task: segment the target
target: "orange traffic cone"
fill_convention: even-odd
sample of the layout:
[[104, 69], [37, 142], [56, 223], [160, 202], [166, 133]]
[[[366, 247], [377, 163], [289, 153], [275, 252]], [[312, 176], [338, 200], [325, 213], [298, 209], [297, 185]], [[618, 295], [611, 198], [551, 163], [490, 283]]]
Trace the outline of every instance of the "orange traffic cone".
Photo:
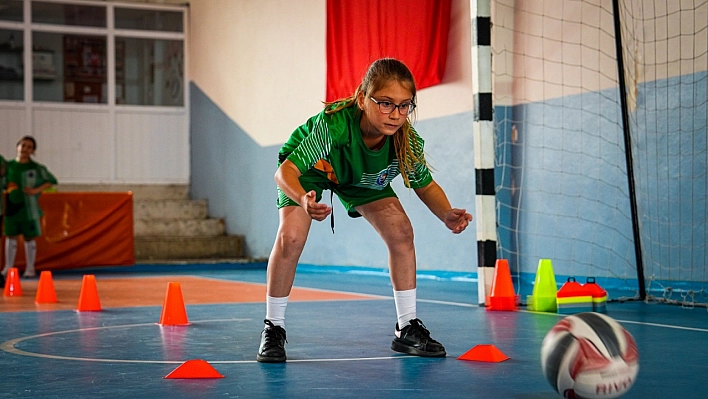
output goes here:
[[158, 324], [164, 326], [183, 326], [189, 324], [182, 294], [181, 287], [179, 282], [170, 282], [168, 285], [166, 294], [164, 299], [161, 317]]
[[458, 356], [458, 360], [465, 360], [487, 362], [493, 362], [495, 363], [504, 361], [510, 359], [510, 358], [503, 353], [503, 352], [493, 345], [486, 344], [488, 345], [477, 345], [459, 357]]
[[7, 297], [18, 296], [22, 296], [23, 294], [20, 282], [19, 273], [17, 268], [14, 267], [9, 269], [4, 289], [4, 296]]
[[41, 271], [40, 277], [35, 298], [35, 303], [39, 304], [50, 303], [57, 303], [57, 298], [56, 293], [53, 282], [52, 275], [51, 271]]
[[224, 376], [222, 375], [207, 362], [200, 359], [195, 359], [193, 360], [188, 360], [164, 377], [166, 379], [187, 379], [220, 378], [224, 378]]
[[100, 311], [102, 310], [99, 298], [95, 276], [93, 275], [84, 275], [83, 278], [78, 304], [76, 311], [78, 312], [89, 311]]
[[494, 275], [489, 298], [486, 309], [489, 310], [505, 310], [512, 311], [516, 310], [516, 296], [513, 285], [507, 259], [498, 259], [496, 262]]

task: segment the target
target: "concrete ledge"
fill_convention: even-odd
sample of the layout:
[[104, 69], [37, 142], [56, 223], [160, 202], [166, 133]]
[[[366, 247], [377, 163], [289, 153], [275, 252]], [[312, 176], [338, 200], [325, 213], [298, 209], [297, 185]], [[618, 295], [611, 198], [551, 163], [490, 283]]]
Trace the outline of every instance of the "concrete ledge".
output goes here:
[[215, 237], [135, 237], [135, 253], [136, 263], [145, 260], [153, 260], [204, 259], [234, 259], [243, 257], [243, 242], [244, 238], [241, 236], [219, 236]]
[[134, 220], [134, 234], [136, 238], [147, 236], [178, 236], [185, 237], [208, 236], [206, 237], [220, 236], [225, 234], [225, 225], [223, 219], [204, 219], [202, 220]]
[[161, 185], [153, 184], [60, 184], [56, 186], [58, 192], [125, 192], [132, 191], [134, 200], [178, 199], [188, 199], [189, 188], [188, 185], [168, 184]]
[[188, 219], [206, 219], [208, 216], [208, 209], [207, 200], [174, 200], [142, 200], [134, 201], [134, 220], [172, 219], [183, 220]]

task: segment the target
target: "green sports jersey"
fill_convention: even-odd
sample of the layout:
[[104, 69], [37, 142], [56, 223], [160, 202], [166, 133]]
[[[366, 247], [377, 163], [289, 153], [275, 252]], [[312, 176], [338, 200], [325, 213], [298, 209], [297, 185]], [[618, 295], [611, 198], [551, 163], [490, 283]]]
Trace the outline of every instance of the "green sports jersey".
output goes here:
[[[313, 117], [293, 132], [289, 139], [280, 150], [279, 159], [281, 163], [286, 159], [294, 163], [303, 175], [313, 168], [327, 173], [330, 180], [339, 185], [349, 185], [367, 189], [382, 190], [387, 187], [394, 178], [400, 174], [399, 165], [392, 138], [388, 136], [383, 147], [375, 151], [370, 149], [365, 145], [360, 128], [360, 115], [356, 107], [349, 107], [328, 115], [323, 111]], [[413, 172], [408, 175], [411, 189], [427, 186], [433, 179], [426, 164], [416, 163]], [[415, 138], [421, 144], [417, 147], [423, 152], [424, 140], [413, 130]], [[421, 160], [424, 154], [417, 154]]]
[[43, 214], [39, 206], [38, 201], [39, 195], [28, 195], [24, 193], [24, 187], [32, 188], [37, 187], [47, 182], [57, 184], [56, 178], [50, 173], [46, 167], [33, 161], [26, 163], [20, 163], [15, 160], [12, 160], [7, 163], [7, 187], [6, 222], [38, 221]]

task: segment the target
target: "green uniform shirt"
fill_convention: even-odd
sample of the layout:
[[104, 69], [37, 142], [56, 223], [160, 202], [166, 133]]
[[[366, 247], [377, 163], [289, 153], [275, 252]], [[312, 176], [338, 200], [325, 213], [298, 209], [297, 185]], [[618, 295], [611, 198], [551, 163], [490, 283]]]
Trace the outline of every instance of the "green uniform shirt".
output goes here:
[[[329, 115], [323, 111], [311, 118], [303, 125], [296, 129], [280, 151], [280, 163], [287, 159], [294, 163], [303, 175], [312, 168], [329, 173], [329, 178], [340, 186], [347, 185], [368, 189], [384, 190], [400, 172], [392, 138], [388, 136], [384, 145], [381, 149], [374, 151], [365, 146], [360, 128], [360, 115], [356, 107], [351, 106]], [[411, 188], [421, 188], [433, 181], [429, 170], [424, 164], [416, 163], [414, 171], [408, 175]], [[420, 144], [419, 149], [423, 151], [423, 139], [414, 131], [415, 138]], [[424, 154], [417, 154], [421, 160]]]
[[[360, 113], [356, 107], [349, 107], [328, 115], [323, 111], [311, 118], [303, 125], [294, 131], [279, 153], [279, 164], [290, 159], [302, 174], [299, 180], [305, 191], [315, 190], [317, 202], [322, 198], [322, 191], [328, 189], [337, 195], [351, 217], [360, 217], [355, 207], [390, 197], [397, 197], [389, 183], [400, 174], [399, 165], [392, 138], [387, 137], [382, 148], [374, 151], [365, 146], [360, 128]], [[410, 188], [421, 188], [432, 182], [432, 177], [426, 165], [415, 162], [413, 171], [408, 176]], [[278, 207], [297, 206], [297, 202], [289, 198], [278, 187]], [[415, 155], [422, 159], [424, 141], [413, 130], [414, 140], [417, 140], [420, 153]]]
[[12, 160], [7, 163], [7, 181], [8, 191], [6, 209], [6, 223], [12, 223], [30, 221], [38, 221], [43, 214], [38, 203], [39, 194], [35, 195], [28, 195], [24, 193], [24, 187], [32, 188], [37, 187], [47, 182], [57, 185], [57, 180], [48, 170], [45, 166], [30, 160], [28, 163], [20, 163], [15, 160]]

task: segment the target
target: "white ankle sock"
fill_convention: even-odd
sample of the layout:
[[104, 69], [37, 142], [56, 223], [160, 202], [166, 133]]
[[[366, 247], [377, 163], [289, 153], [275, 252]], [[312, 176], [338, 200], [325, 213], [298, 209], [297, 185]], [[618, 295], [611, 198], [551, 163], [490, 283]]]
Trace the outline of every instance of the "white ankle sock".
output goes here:
[[13, 267], [17, 249], [17, 239], [6, 238], [5, 247], [5, 265], [1, 273], [4, 275], [9, 271], [9, 269]]
[[35, 273], [36, 248], [36, 243], [34, 239], [30, 241], [25, 241], [25, 245], [26, 263], [25, 275], [34, 275]]
[[273, 297], [266, 295], [266, 314], [265, 318], [271, 321], [275, 326], [279, 326], [284, 328], [285, 314], [289, 296], [283, 297]]
[[409, 321], [416, 318], [416, 288], [403, 291], [393, 291], [398, 320], [399, 330], [410, 324]]

